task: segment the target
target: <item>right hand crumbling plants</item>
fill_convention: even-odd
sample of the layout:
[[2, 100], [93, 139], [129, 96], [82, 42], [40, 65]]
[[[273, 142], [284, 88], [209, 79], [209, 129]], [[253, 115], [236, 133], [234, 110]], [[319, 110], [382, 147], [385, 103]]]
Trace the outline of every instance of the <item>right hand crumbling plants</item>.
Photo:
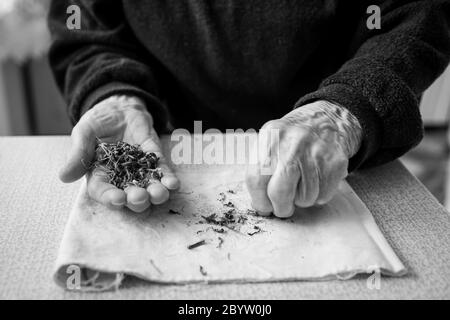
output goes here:
[[[251, 198], [253, 208], [263, 215], [273, 214], [284, 219], [294, 214], [295, 206], [302, 207], [307, 207], [324, 204], [332, 199], [338, 188], [339, 184], [348, 174], [347, 169], [350, 158], [358, 152], [362, 139], [362, 130], [358, 121], [347, 109], [327, 101], [317, 101], [298, 108], [279, 119], [267, 122], [260, 130], [260, 138], [253, 152], [258, 152], [258, 164], [248, 166], [246, 181]], [[280, 139], [268, 139], [270, 131], [275, 131]], [[263, 172], [268, 163], [272, 169], [268, 172]]]

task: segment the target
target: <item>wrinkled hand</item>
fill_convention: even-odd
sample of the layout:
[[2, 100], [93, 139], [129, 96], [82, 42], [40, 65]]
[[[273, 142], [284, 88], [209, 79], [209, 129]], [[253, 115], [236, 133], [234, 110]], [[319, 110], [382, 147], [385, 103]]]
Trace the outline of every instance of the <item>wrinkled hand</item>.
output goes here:
[[[91, 198], [113, 209], [121, 208], [125, 206], [136, 212], [142, 212], [152, 204], [161, 204], [169, 199], [169, 190], [177, 189], [179, 181], [171, 170], [162, 154], [159, 139], [153, 127], [153, 119], [146, 109], [143, 101], [138, 98], [123, 96], [113, 96], [99, 103], [83, 115], [72, 131], [72, 146], [66, 162], [60, 172], [60, 179], [64, 182], [72, 182], [87, 174], [87, 189]], [[98, 168], [90, 172], [87, 167], [95, 158], [96, 138], [109, 143], [124, 141], [133, 145], [140, 145], [144, 152], [153, 152], [160, 158], [158, 166], [162, 169], [163, 177], [161, 181], [153, 183], [146, 189], [132, 186], [122, 190], [109, 183], [105, 172]]]
[[252, 201], [253, 208], [263, 215], [267, 215], [273, 212], [277, 217], [288, 217], [292, 215], [296, 206], [307, 207], [328, 202], [336, 192], [340, 181], [346, 177], [349, 158], [357, 152], [362, 138], [362, 130], [356, 118], [346, 109], [326, 101], [317, 101], [294, 110], [282, 118], [267, 122], [260, 130], [258, 142], [253, 151], [258, 154], [258, 160], [256, 165], [248, 165], [246, 181]]

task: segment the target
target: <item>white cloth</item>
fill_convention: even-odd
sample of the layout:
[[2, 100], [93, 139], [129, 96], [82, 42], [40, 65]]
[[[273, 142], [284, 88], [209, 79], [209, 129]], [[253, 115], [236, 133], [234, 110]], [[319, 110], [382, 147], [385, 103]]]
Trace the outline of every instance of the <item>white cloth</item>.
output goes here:
[[[69, 218], [56, 262], [55, 281], [65, 288], [73, 271], [69, 266], [76, 265], [84, 268], [82, 290], [105, 290], [119, 285], [124, 275], [132, 275], [151, 281], [166, 283], [215, 282], [246, 282], [330, 279], [347, 279], [359, 273], [371, 273], [377, 270], [389, 275], [403, 275], [407, 271], [384, 238], [367, 208], [346, 182], [341, 184], [338, 194], [325, 206], [306, 209], [298, 209], [293, 218], [285, 220], [259, 217], [246, 214], [249, 207], [249, 198], [243, 182], [244, 171], [242, 166], [202, 166], [201, 171], [193, 166], [181, 166], [175, 168], [182, 185], [181, 189], [171, 195], [171, 200], [166, 204], [154, 207], [148, 212], [137, 214], [128, 210], [112, 211], [88, 198], [84, 182]], [[203, 217], [216, 213], [220, 214], [232, 208], [224, 205], [229, 201], [234, 204], [236, 213], [249, 217], [244, 223], [237, 223], [236, 230], [224, 229], [224, 233], [218, 233], [222, 227], [209, 225]], [[205, 244], [191, 249], [187, 247], [205, 239]], [[260, 228], [260, 232], [249, 236]]]

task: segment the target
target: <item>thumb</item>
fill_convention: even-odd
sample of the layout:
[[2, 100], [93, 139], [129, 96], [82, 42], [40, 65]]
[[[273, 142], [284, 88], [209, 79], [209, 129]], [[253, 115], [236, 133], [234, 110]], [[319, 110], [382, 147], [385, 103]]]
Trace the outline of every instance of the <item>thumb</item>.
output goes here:
[[67, 157], [66, 161], [59, 173], [59, 177], [61, 181], [67, 183], [75, 181], [81, 178], [86, 173], [91, 162], [94, 157], [95, 149], [95, 134], [89, 125], [85, 121], [81, 121], [73, 128], [71, 136], [72, 145]]

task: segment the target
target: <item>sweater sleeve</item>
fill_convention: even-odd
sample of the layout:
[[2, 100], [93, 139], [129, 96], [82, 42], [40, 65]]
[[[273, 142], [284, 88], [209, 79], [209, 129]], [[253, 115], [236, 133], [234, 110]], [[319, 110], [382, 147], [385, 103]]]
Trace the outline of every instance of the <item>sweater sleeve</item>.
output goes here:
[[[158, 98], [158, 89], [154, 73], [151, 67], [151, 59], [143, 49], [126, 22], [121, 0], [52, 0], [48, 18], [49, 27], [52, 37], [52, 44], [49, 55], [50, 64], [57, 83], [68, 105], [69, 115], [73, 124], [77, 122], [83, 113], [100, 101], [114, 94], [125, 94], [138, 96], [144, 100], [155, 121], [156, 130], [163, 128], [166, 122], [166, 116], [163, 106]], [[80, 10], [81, 28], [70, 30], [65, 23], [69, 16], [67, 8], [75, 4]]]
[[366, 19], [370, 16], [365, 11], [361, 12], [362, 19], [353, 37], [350, 57], [337, 72], [324, 80], [316, 91], [306, 95], [296, 103], [296, 108], [316, 100], [329, 100], [347, 108], [359, 121], [363, 130], [363, 141], [357, 154], [350, 159], [349, 172], [361, 166], [366, 167], [382, 164], [400, 156], [419, 143], [423, 136], [423, 128], [419, 108], [419, 99], [424, 90], [443, 72], [448, 64], [450, 55], [450, 0], [425, 0], [421, 1], [395, 0], [370, 1], [370, 4], [378, 4], [381, 9], [381, 30], [369, 30], [366, 25]]

